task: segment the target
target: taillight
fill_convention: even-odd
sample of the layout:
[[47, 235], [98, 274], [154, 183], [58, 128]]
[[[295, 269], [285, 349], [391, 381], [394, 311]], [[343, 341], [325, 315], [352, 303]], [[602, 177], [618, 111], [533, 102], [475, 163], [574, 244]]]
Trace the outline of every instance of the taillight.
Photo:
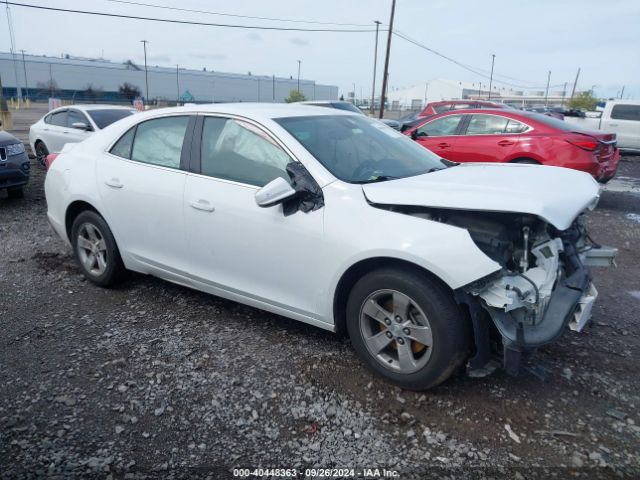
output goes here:
[[566, 141], [584, 150], [589, 151], [594, 151], [598, 148], [599, 144], [598, 140], [591, 137], [579, 138], [581, 137], [572, 137], [566, 139]]
[[52, 154], [48, 154], [45, 159], [45, 168], [48, 169], [49, 169], [54, 160], [56, 159], [59, 154], [55, 153], [50, 153]]

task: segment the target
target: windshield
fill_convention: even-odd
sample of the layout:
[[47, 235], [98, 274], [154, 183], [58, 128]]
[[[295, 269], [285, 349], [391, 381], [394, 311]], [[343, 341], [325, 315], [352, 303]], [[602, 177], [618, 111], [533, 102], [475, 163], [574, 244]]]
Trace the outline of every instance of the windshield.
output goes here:
[[313, 156], [337, 178], [350, 183], [365, 183], [413, 176], [444, 168], [448, 165], [434, 154], [405, 136], [376, 120], [363, 116], [339, 116], [324, 115], [320, 116], [280, 118], [275, 120], [301, 143]]
[[131, 110], [125, 109], [101, 109], [99, 110], [88, 110], [87, 112], [90, 116], [99, 129], [103, 129], [116, 121], [129, 116], [135, 113]]

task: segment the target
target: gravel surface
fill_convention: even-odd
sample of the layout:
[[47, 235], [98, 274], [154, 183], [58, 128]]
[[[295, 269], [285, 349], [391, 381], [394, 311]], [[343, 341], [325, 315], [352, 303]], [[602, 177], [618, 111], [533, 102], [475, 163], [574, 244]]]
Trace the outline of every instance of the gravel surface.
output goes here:
[[640, 474], [640, 396], [638, 317], [640, 302], [640, 157], [627, 156], [621, 164], [619, 175], [589, 218], [592, 236], [599, 242], [619, 247], [618, 269], [596, 269], [595, 278], [600, 295], [591, 325], [581, 334], [569, 332], [557, 343], [542, 349], [522, 375], [515, 378], [500, 372], [478, 380], [459, 375], [436, 389], [422, 394], [403, 391], [373, 376], [359, 362], [346, 339], [297, 322], [145, 276], [133, 275], [121, 288], [106, 290], [93, 286], [82, 278], [70, 252], [48, 227], [43, 187], [44, 172], [34, 162], [32, 179], [23, 200], [10, 201], [0, 192], [0, 478], [32, 477], [193, 478], [231, 478], [235, 467], [318, 468], [338, 467], [395, 469], [401, 478], [600, 478], [638, 478]]

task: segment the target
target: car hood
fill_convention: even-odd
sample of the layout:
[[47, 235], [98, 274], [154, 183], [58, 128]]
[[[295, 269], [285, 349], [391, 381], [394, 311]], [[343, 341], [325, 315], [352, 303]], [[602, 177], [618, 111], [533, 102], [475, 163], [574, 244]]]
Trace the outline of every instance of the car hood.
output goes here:
[[0, 146], [10, 145], [11, 144], [20, 143], [18, 139], [12, 135], [5, 131], [0, 131]]
[[426, 174], [401, 179], [363, 185], [364, 194], [369, 201], [376, 204], [422, 206], [448, 209], [520, 213], [536, 215], [560, 230], [566, 230], [585, 208], [593, 208], [599, 199], [599, 186], [588, 174], [570, 169], [532, 165], [506, 164], [461, 164], [456, 166]]

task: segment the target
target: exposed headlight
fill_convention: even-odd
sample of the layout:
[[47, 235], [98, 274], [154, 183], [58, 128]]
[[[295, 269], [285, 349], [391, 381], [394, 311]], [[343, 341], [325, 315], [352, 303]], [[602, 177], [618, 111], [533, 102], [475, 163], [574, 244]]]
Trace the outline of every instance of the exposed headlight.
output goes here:
[[6, 152], [8, 156], [18, 155], [23, 153], [25, 152], [25, 148], [23, 144], [21, 143], [17, 143], [15, 144], [5, 145]]

